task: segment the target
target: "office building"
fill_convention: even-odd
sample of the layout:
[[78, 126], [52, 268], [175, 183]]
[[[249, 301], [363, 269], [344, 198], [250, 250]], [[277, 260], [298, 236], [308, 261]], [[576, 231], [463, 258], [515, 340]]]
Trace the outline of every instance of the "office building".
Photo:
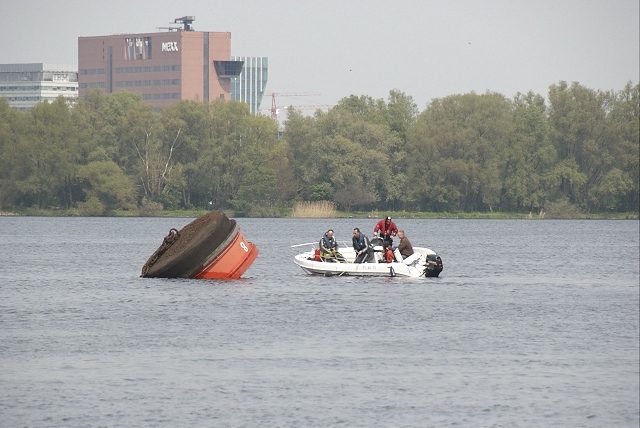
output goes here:
[[83, 96], [90, 88], [97, 88], [106, 93], [112, 93], [124, 90], [140, 93], [144, 101], [148, 102], [158, 109], [165, 107], [180, 100], [211, 101], [215, 99], [231, 99], [231, 79], [238, 76], [242, 69], [242, 61], [231, 61], [231, 34], [227, 32], [212, 32], [194, 31], [192, 25], [195, 18], [191, 16], [186, 16], [173, 21], [179, 24], [184, 24], [182, 28], [168, 27], [162, 32], [83, 37], [78, 37], [78, 80], [79, 96]]
[[268, 78], [268, 58], [264, 57], [231, 57], [233, 61], [243, 62], [242, 70], [239, 76], [231, 79], [231, 98], [248, 104], [252, 114], [258, 114], [263, 95], [265, 90]]
[[78, 98], [78, 75], [76, 65], [36, 63], [22, 63], [18, 64], [0, 64], [0, 97], [6, 98], [11, 106], [23, 111], [28, 110], [38, 103], [46, 100], [52, 102], [61, 95], [72, 103]]

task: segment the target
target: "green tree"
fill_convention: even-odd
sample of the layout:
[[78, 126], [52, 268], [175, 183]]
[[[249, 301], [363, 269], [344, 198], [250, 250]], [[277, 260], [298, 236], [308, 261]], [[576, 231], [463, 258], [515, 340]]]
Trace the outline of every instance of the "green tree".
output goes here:
[[530, 92], [526, 94], [518, 94], [514, 97], [513, 106], [513, 117], [514, 133], [512, 138], [508, 140], [502, 155], [504, 161], [502, 175], [501, 205], [505, 210], [516, 211], [525, 210], [532, 211], [541, 209], [548, 196], [547, 192], [542, 183], [542, 178], [549, 170], [556, 160], [556, 153], [550, 141], [550, 129], [544, 99], [539, 95]]
[[332, 189], [323, 192], [321, 199], [325, 200], [329, 194], [335, 195], [338, 190], [354, 188], [365, 188], [370, 198], [377, 199], [391, 194], [388, 187], [395, 182], [390, 179], [393, 153], [389, 148], [398, 144], [399, 139], [383, 124], [373, 124], [367, 118], [343, 108], [335, 108], [325, 113], [317, 113], [312, 121], [307, 121], [298, 115], [290, 116], [290, 120], [285, 123], [284, 137], [292, 148], [289, 162], [297, 167], [299, 173], [296, 177], [301, 198], [307, 200], [316, 200], [317, 184], [328, 183]]
[[244, 176], [235, 198], [231, 202], [235, 210], [251, 215], [257, 212], [269, 212], [277, 201], [278, 192], [276, 172], [266, 167], [261, 166], [254, 169]]
[[369, 96], [362, 95], [362, 96], [351, 95], [340, 100], [334, 108], [336, 110], [344, 110], [369, 122], [374, 123], [382, 123], [386, 120], [385, 116], [386, 106], [383, 99], [376, 100]]
[[418, 117], [416, 125], [410, 130], [407, 145], [407, 162], [409, 174], [412, 178], [409, 184], [411, 195], [422, 209], [437, 210], [481, 211], [499, 206], [502, 187], [500, 173], [504, 168], [501, 156], [513, 133], [510, 102], [500, 94], [490, 93], [479, 95], [472, 93], [433, 100], [424, 112]]
[[210, 113], [208, 104], [192, 101], [181, 101], [167, 108], [162, 111], [162, 122], [171, 126], [165, 126], [168, 135], [177, 135], [180, 131], [180, 142], [179, 149], [173, 152], [172, 159], [180, 169], [182, 177], [180, 181], [181, 185], [172, 187], [171, 194], [179, 196], [181, 206], [187, 208], [194, 206], [204, 207], [209, 200], [208, 187], [203, 173], [197, 165], [206, 149], [212, 142]]
[[403, 142], [406, 142], [407, 134], [408, 129], [412, 126], [416, 119], [418, 114], [418, 109], [412, 97], [396, 89], [390, 91], [385, 113], [387, 123], [390, 130], [397, 133]]
[[355, 208], [365, 206], [375, 201], [375, 197], [371, 190], [364, 183], [358, 183], [356, 184], [343, 186], [337, 190], [333, 199], [343, 209], [348, 212]]
[[10, 209], [16, 206], [21, 194], [16, 184], [17, 180], [21, 178], [22, 164], [20, 163], [23, 154], [22, 150], [27, 144], [23, 141], [27, 134], [27, 114], [10, 107], [7, 99], [0, 96], [0, 209]]
[[319, 134], [316, 125], [318, 119], [303, 116], [299, 111], [293, 110], [289, 110], [284, 126], [283, 139], [287, 144], [287, 149], [286, 158], [291, 168], [291, 174], [295, 184], [295, 188], [297, 196], [303, 199], [309, 197], [312, 185], [318, 183], [319, 179], [319, 172], [316, 163], [310, 162], [319, 142]]
[[615, 142], [611, 134], [606, 110], [611, 101], [610, 94], [592, 90], [580, 85], [576, 81], [570, 86], [564, 81], [556, 85], [552, 85], [549, 90], [550, 114], [550, 122], [554, 130], [553, 139], [563, 170], [570, 165], [575, 165], [581, 179], [572, 178], [570, 182], [567, 174], [560, 174], [562, 178], [558, 184], [560, 192], [568, 198], [570, 202], [587, 208], [587, 196], [589, 188], [598, 185], [615, 163], [613, 152]]
[[231, 202], [236, 196], [245, 174], [257, 167], [265, 165], [270, 159], [270, 155], [276, 144], [276, 137], [277, 127], [269, 118], [251, 115], [246, 104], [235, 101], [216, 100], [210, 104], [211, 124], [211, 140], [203, 149], [202, 157], [198, 160], [198, 166], [204, 172], [203, 177], [207, 183], [209, 199], [214, 207], [220, 208], [231, 207]]
[[[79, 204], [80, 210], [92, 215], [99, 215], [104, 214], [104, 211], [110, 211], [116, 209], [132, 209], [136, 207], [136, 194], [133, 184], [130, 179], [114, 161], [93, 161], [80, 168], [78, 176], [86, 196], [86, 202]], [[103, 209], [102, 213], [100, 210], [101, 206]]]
[[[638, 212], [640, 203], [639, 196], [640, 174], [640, 83], [633, 86], [631, 82], [627, 82], [624, 89], [615, 94], [609, 115], [612, 138], [615, 138], [615, 144], [612, 150], [615, 166], [606, 175], [603, 179], [603, 183], [613, 191], [618, 201], [615, 211]], [[611, 209], [609, 200], [606, 205], [600, 208]], [[601, 196], [598, 200], [607, 200]], [[595, 199], [591, 198], [592, 204]], [[620, 187], [615, 186], [617, 182]]]
[[19, 165], [14, 176], [16, 187], [25, 205], [34, 205], [40, 209], [52, 207], [70, 207], [73, 202], [72, 193], [77, 167], [75, 156], [74, 139], [71, 133], [70, 111], [66, 101], [63, 97], [59, 97], [51, 103], [45, 101], [34, 106], [29, 112], [30, 119], [27, 128], [25, 138], [21, 139], [16, 154]]
[[180, 165], [177, 166], [173, 158], [174, 153], [178, 151], [181, 141], [180, 136], [181, 128], [169, 135], [164, 126], [160, 124], [157, 117], [150, 118], [144, 135], [139, 142], [133, 141], [140, 160], [140, 166], [137, 174], [146, 198], [155, 202], [160, 202], [183, 183]]

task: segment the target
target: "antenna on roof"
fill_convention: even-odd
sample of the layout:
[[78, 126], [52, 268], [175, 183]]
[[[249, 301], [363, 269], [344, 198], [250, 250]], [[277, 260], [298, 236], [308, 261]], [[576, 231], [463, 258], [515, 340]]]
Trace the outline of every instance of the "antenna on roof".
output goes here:
[[183, 24], [183, 31], [194, 31], [192, 25], [193, 21], [195, 20], [195, 16], [184, 16], [180, 18], [176, 18], [173, 23], [179, 23]]

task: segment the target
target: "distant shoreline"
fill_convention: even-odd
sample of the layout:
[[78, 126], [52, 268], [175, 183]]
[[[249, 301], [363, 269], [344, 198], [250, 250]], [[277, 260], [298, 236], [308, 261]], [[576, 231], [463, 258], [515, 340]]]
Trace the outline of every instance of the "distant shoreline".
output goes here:
[[[296, 217], [286, 216], [269, 218], [359, 218], [382, 218], [388, 216], [399, 219], [485, 219], [489, 220], [508, 219], [537, 220], [555, 220], [559, 219], [572, 220], [640, 220], [639, 213], [598, 213], [580, 214], [576, 216], [557, 216], [517, 213], [502, 213], [498, 212], [486, 213], [482, 212], [456, 213], [412, 212], [381, 212], [377, 213], [365, 212], [338, 212], [332, 217]], [[175, 218], [195, 218], [209, 211], [203, 210], [179, 210], [175, 211], [161, 211], [153, 213], [142, 213], [135, 211], [114, 211], [107, 215], [95, 216], [96, 217], [143, 217], [156, 218], [160, 217]], [[32, 210], [21, 213], [0, 211], [0, 217], [88, 217], [80, 215], [72, 210]], [[224, 212], [230, 217], [236, 217], [234, 211]]]

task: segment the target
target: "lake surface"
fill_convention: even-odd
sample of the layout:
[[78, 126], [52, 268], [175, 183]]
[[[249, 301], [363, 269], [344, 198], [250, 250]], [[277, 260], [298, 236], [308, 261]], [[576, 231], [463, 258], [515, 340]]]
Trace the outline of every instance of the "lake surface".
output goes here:
[[191, 218], [50, 218], [0, 217], [0, 427], [166, 427], [189, 426], [232, 427], [456, 427], [639, 427], [639, 324], [639, 221], [474, 220], [394, 220], [415, 245], [430, 247], [441, 255], [445, 268], [439, 279], [311, 277], [294, 264], [291, 245], [319, 240], [328, 227], [335, 230], [337, 239], [350, 240], [352, 227], [359, 227], [370, 236], [377, 219], [237, 219], [246, 238], [259, 246], [260, 256], [240, 281], [139, 279], [141, 268], [172, 227], [182, 228]]

